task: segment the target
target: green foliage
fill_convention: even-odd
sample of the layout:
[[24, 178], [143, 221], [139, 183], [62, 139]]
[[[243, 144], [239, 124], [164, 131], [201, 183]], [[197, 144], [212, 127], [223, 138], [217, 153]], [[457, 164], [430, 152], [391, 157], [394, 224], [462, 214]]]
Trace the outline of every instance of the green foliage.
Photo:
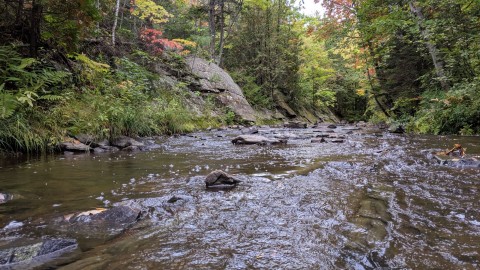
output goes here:
[[241, 72], [232, 72], [230, 74], [236, 83], [241, 87], [246, 98], [250, 104], [254, 107], [259, 109], [262, 108], [273, 108], [273, 101], [270, 95], [265, 94], [262, 90], [260, 86], [255, 83], [255, 77], [246, 75]]
[[224, 120], [226, 125], [231, 125], [235, 123], [236, 116], [234, 112], [230, 110], [227, 110], [226, 114], [225, 112]]
[[471, 135], [480, 131], [480, 124], [477, 119], [480, 119], [480, 80], [478, 79], [470, 83], [458, 83], [448, 92], [427, 92], [422, 95], [422, 100], [420, 104], [420, 108], [410, 122], [408, 128], [415, 132], [422, 133], [445, 134], [452, 134]]
[[59, 93], [59, 89], [70, 75], [65, 72], [56, 71], [50, 68], [43, 67], [41, 63], [32, 58], [23, 58], [11, 47], [4, 46], [0, 48], [0, 64], [7, 68], [0, 70], [0, 80], [3, 82], [0, 86], [0, 102], [3, 106], [0, 115], [0, 119], [5, 119], [12, 116], [16, 110], [24, 106], [43, 105], [36, 103], [42, 100], [51, 102], [64, 100], [64, 97]]
[[319, 89], [314, 95], [318, 106], [321, 107], [333, 107], [336, 103], [336, 94], [335, 92], [328, 89]]

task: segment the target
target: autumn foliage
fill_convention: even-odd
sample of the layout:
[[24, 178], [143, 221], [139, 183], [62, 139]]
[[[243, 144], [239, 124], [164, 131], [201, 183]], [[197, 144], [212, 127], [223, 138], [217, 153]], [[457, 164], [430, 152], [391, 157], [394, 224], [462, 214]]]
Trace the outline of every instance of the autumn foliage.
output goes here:
[[145, 44], [149, 51], [155, 55], [161, 55], [166, 51], [170, 51], [180, 53], [185, 49], [180, 43], [163, 37], [163, 32], [159, 30], [155, 29], [150, 29], [148, 28], [143, 30], [140, 34], [140, 38], [145, 42]]

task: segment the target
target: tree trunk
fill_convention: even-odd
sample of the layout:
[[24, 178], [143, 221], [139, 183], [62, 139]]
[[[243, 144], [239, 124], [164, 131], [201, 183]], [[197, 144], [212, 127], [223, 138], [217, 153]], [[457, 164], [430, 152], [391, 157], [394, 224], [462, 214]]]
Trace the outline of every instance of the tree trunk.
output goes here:
[[16, 12], [15, 25], [16, 27], [21, 26], [23, 18], [22, 17], [22, 13], [24, 5], [24, 0], [19, 0], [18, 3]]
[[115, 11], [114, 21], [112, 29], [112, 46], [115, 46], [115, 36], [116, 30], [118, 19], [119, 10], [120, 6], [120, 0], [116, 0], [116, 4]]
[[[95, 0], [95, 8], [96, 8], [98, 13], [101, 14], [100, 7], [100, 0]], [[100, 24], [98, 20], [97, 19], [96, 26], [97, 30], [99, 30], [100, 26]]]
[[38, 44], [40, 40], [40, 25], [42, 17], [42, 8], [41, 4], [37, 1], [33, 0], [32, 3], [31, 15], [30, 20], [30, 50], [29, 52], [31, 57], [35, 57], [37, 56], [38, 48]]
[[217, 61], [216, 61], [219, 66], [222, 66], [222, 58], [224, 42], [224, 23], [225, 19], [224, 10], [224, 1], [226, 0], [219, 0], [220, 2], [220, 32], [219, 47], [219, 51]]
[[210, 39], [210, 55], [212, 59], [215, 59], [215, 52], [216, 34], [215, 13], [216, 1], [214, 0], [209, 0], [209, 19]]
[[439, 80], [443, 89], [448, 90], [450, 86], [449, 85], [448, 79], [445, 75], [443, 64], [437, 48], [431, 39], [431, 34], [424, 24], [425, 19], [422, 12], [420, 7], [415, 6], [415, 4], [410, 0], [409, 5], [411, 11], [415, 17], [423, 39], [425, 40], [427, 48], [432, 59], [437, 77]]

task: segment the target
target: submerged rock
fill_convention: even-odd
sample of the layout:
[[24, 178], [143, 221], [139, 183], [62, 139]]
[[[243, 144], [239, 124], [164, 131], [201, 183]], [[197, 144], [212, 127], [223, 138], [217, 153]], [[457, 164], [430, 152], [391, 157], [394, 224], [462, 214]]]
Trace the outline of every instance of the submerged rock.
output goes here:
[[92, 210], [66, 215], [50, 224], [52, 229], [65, 232], [76, 237], [81, 237], [103, 239], [117, 235], [137, 222], [142, 217], [142, 213], [141, 209], [133, 206], [120, 205], [108, 209], [104, 208], [99, 208]]
[[0, 268], [4, 269], [30, 269], [41, 266], [65, 254], [77, 250], [78, 245], [75, 239], [48, 239], [38, 240], [20, 239], [8, 244], [4, 247], [0, 248]]
[[258, 144], [262, 145], [269, 144], [286, 144], [288, 140], [284, 139], [273, 139], [258, 135], [240, 135], [233, 139], [232, 142], [234, 144], [248, 144], [246, 145], [253, 144]]
[[242, 181], [236, 179], [232, 176], [223, 171], [219, 170], [216, 170], [207, 175], [205, 182], [207, 188], [216, 187], [234, 187], [239, 183]]
[[441, 165], [449, 166], [454, 167], [465, 167], [476, 168], [480, 168], [480, 161], [476, 158], [461, 158], [444, 155], [437, 154], [432, 157]]
[[109, 209], [102, 208], [98, 208], [94, 210], [87, 211], [78, 213], [70, 216], [70, 215], [65, 216], [65, 220], [71, 223], [101, 223], [118, 225], [119, 224], [128, 224], [136, 222], [139, 218], [141, 213], [140, 209], [138, 209], [128, 206], [116, 206]]

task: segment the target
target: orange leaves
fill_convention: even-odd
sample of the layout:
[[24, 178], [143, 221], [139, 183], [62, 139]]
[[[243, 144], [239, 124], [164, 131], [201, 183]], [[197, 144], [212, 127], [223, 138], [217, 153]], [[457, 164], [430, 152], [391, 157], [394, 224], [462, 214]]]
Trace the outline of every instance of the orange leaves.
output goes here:
[[171, 51], [181, 53], [184, 48], [181, 43], [171, 40], [162, 37], [163, 33], [162, 31], [154, 29], [145, 29], [141, 32], [140, 37], [145, 43], [150, 52], [156, 55], [161, 55], [165, 51]]

